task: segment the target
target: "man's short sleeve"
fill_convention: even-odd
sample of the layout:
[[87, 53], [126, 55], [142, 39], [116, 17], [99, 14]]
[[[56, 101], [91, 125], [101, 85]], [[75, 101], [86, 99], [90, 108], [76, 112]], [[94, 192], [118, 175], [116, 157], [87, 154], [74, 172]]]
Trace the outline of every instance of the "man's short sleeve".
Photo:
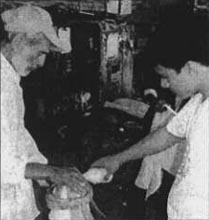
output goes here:
[[199, 94], [190, 99], [190, 100], [180, 111], [176, 116], [172, 118], [170, 122], [168, 123], [167, 128], [168, 132], [174, 135], [175, 136], [182, 138], [185, 138], [189, 127], [190, 122], [192, 119], [201, 101], [202, 97], [200, 94]]

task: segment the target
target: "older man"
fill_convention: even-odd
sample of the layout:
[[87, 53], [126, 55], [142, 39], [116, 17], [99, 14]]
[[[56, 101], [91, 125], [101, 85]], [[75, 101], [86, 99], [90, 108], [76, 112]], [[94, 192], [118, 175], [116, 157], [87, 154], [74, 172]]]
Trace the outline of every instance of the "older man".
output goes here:
[[[171, 59], [164, 57], [156, 69], [162, 78], [162, 85], [169, 89], [182, 98], [192, 97], [190, 100], [182, 109], [166, 126], [160, 128], [146, 137], [142, 140], [128, 149], [118, 154], [102, 158], [94, 163], [92, 167], [105, 167], [110, 174], [114, 174], [123, 163], [157, 153], [165, 150], [182, 140], [186, 140], [186, 147], [183, 161], [179, 169], [174, 183], [170, 192], [167, 207], [169, 220], [175, 220], [179, 219], [186, 220], [204, 220], [209, 220], [209, 53], [208, 38], [201, 35], [202, 39], [201, 43], [205, 46], [201, 47], [197, 46], [201, 51], [200, 53], [196, 50], [193, 57], [189, 52], [184, 58], [180, 51], [174, 59], [174, 55]], [[193, 43], [190, 47], [196, 47]], [[203, 44], [202, 41], [206, 40]]]
[[[46, 56], [52, 49], [62, 52], [70, 52], [70, 39], [64, 38], [62, 39], [58, 37], [52, 23], [51, 18], [47, 11], [35, 6], [25, 6], [9, 10], [1, 14], [7, 36], [2, 43], [1, 48], [1, 220], [33, 220], [39, 213], [35, 204], [32, 185], [30, 178], [36, 177], [42, 179], [48, 179], [54, 182], [57, 177], [57, 169], [46, 165], [47, 160], [39, 151], [33, 139], [24, 126], [24, 106], [22, 90], [19, 84], [20, 78], [28, 75], [31, 71], [43, 66]], [[69, 36], [67, 32], [62, 31], [61, 36]]]

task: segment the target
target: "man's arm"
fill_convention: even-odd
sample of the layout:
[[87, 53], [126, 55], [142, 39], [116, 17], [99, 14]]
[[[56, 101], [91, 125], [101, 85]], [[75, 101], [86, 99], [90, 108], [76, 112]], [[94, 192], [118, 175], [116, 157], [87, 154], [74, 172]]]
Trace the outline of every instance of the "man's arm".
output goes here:
[[59, 168], [58, 168], [51, 166], [43, 164], [37, 163], [28, 163], [26, 164], [25, 173], [25, 177], [26, 179], [41, 180], [51, 180], [55, 177], [58, 172]]

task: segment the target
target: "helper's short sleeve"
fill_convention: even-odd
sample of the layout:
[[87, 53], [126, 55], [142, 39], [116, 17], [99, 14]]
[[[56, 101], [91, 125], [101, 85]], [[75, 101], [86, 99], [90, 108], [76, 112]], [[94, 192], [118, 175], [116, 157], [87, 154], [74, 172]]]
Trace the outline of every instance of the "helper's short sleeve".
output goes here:
[[168, 132], [174, 135], [175, 136], [182, 138], [184, 138], [186, 137], [189, 126], [194, 114], [196, 111], [202, 99], [202, 95], [201, 94], [197, 94], [197, 95], [190, 99], [190, 100], [180, 111], [176, 116], [172, 118], [170, 122], [168, 123], [167, 128]]

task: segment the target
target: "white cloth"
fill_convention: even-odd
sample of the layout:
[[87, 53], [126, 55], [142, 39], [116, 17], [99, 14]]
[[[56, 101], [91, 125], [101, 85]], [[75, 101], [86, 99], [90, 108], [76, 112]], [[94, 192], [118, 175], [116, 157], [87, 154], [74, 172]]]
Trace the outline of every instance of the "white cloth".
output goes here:
[[[176, 175], [179, 166], [180, 166], [182, 159], [183, 152], [184, 150], [185, 142], [176, 145], [160, 153], [145, 157], [142, 162], [139, 173], [136, 179], [135, 184], [137, 187], [147, 190], [146, 194], [146, 198], [155, 193], [159, 188], [161, 186], [163, 174], [162, 169], [166, 170], [167, 171], [173, 175]], [[167, 124], [169, 120], [173, 117], [173, 115], [170, 111], [166, 111], [161, 113], [156, 113], [154, 117], [151, 129], [153, 131], [157, 129], [157, 128]]]
[[209, 98], [203, 100], [202, 94], [197, 94], [190, 100], [178, 114], [171, 121], [167, 126], [168, 131], [174, 135], [180, 137], [186, 137], [187, 141], [186, 149], [182, 163], [179, 169], [174, 183], [171, 189], [168, 200], [168, 215], [169, 219], [200, 220], [209, 220]]
[[31, 181], [24, 178], [25, 165], [29, 162], [34, 162], [47, 163], [46, 158], [39, 152], [33, 139], [25, 128], [24, 125], [24, 105], [23, 101], [22, 90], [19, 84], [20, 78], [13, 68], [1, 53], [1, 220], [33, 220], [39, 213], [36, 207], [35, 202], [32, 185]]

